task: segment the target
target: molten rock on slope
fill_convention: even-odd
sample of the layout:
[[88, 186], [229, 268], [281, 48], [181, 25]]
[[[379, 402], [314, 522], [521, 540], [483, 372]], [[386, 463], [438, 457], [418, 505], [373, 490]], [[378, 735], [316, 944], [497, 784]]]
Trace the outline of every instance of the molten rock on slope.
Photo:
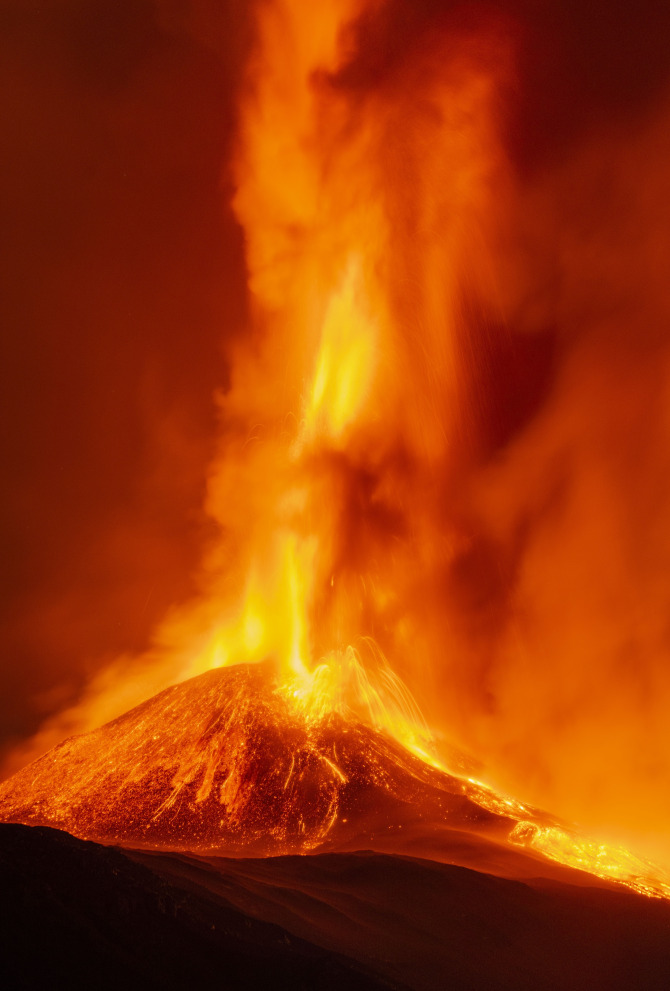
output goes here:
[[508, 876], [531, 876], [539, 872], [538, 855], [545, 877], [552, 862], [622, 882], [646, 894], [670, 898], [670, 881], [662, 872], [626, 851], [588, 840], [545, 814], [495, 793], [472, 778], [456, 776], [420, 760], [384, 733], [336, 712], [311, 714], [286, 688], [277, 687], [267, 666], [254, 665], [217, 669], [170, 688], [93, 732], [69, 739], [0, 785], [0, 821], [59, 827], [81, 838], [132, 846], [256, 856], [324, 850], [372, 849], [422, 854]]
[[252, 854], [301, 852], [359, 831], [366, 821], [398, 824], [409, 807], [413, 817], [447, 822], [452, 829], [508, 831], [515, 821], [482, 804], [483, 789], [425, 764], [383, 734], [334, 714], [310, 720], [287, 695], [274, 687], [266, 669], [257, 665], [215, 670], [168, 689], [115, 720], [90, 733], [67, 740], [0, 786], [0, 820], [61, 827], [82, 838], [183, 849], [215, 849]]

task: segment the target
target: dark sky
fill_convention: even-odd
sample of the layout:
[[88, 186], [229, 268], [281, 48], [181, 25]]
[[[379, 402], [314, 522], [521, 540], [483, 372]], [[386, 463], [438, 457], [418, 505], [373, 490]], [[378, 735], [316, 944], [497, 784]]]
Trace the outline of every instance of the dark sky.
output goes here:
[[[243, 240], [230, 211], [230, 156], [236, 92], [250, 34], [249, 5], [238, 0], [56, 0], [49, 3], [5, 0], [0, 4], [2, 251], [0, 395], [2, 403], [0, 753], [37, 729], [41, 720], [74, 700], [88, 676], [110, 658], [140, 653], [165, 610], [189, 594], [209, 527], [202, 510], [206, 470], [217, 434], [213, 393], [227, 384], [226, 345], [245, 330]], [[632, 132], [655, 113], [669, 84], [670, 10], [664, 4], [526, 0], [457, 5], [436, 0], [390, 0], [370, 48], [362, 53], [359, 66], [373, 79], [436, 27], [496, 11], [519, 24], [518, 79], [507, 126], [508, 150], [522, 186], [569, 162], [589, 140], [613, 127]], [[525, 356], [529, 392], [546, 387], [546, 364]], [[508, 355], [500, 354], [501, 367], [514, 378]]]
[[212, 22], [212, 49], [198, 42], [180, 19], [161, 18], [150, 2], [61, 0], [51, 4], [3, 3], [0, 13], [2, 81], [2, 359], [2, 659], [0, 667], [0, 740], [26, 732], [41, 715], [76, 691], [86, 670], [102, 657], [141, 649], [164, 608], [186, 594], [199, 554], [205, 467], [214, 433], [213, 390], [226, 384], [224, 341], [242, 325], [244, 298], [240, 238], [228, 210], [226, 163], [243, 27], [226, 16]]

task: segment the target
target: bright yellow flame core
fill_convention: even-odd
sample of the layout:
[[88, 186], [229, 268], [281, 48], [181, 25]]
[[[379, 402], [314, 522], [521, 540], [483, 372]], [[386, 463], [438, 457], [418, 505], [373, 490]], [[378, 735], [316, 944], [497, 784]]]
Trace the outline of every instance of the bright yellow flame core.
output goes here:
[[354, 422], [365, 404], [373, 379], [377, 346], [377, 330], [371, 318], [365, 312], [360, 267], [352, 260], [341, 286], [329, 301], [323, 326], [320, 348], [313, 383], [305, 412], [303, 442], [327, 439], [337, 442], [342, 439], [347, 427]]

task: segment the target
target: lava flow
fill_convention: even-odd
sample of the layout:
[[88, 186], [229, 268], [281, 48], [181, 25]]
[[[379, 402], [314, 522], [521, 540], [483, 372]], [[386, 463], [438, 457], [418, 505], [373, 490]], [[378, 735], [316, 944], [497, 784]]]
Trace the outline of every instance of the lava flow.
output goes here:
[[509, 877], [555, 876], [576, 883], [573, 873], [557, 873], [545, 859], [620, 883], [652, 897], [670, 898], [670, 880], [650, 864], [623, 850], [588, 841], [546, 814], [499, 795], [467, 775], [464, 764], [456, 775], [420, 760], [384, 732], [374, 731], [346, 711], [307, 710], [284, 685], [278, 685], [268, 665], [251, 665], [212, 671], [170, 688], [98, 730], [67, 740], [0, 786], [0, 820], [52, 826], [98, 842], [230, 856], [263, 856], [364, 848], [414, 854], [429, 841], [433, 858]]
[[512, 73], [513, 41], [500, 22], [464, 19], [446, 33], [432, 32], [392, 66], [357, 62], [357, 54], [384, 4], [359, 0], [274, 0], [258, 5], [258, 36], [241, 100], [234, 208], [245, 233], [253, 335], [234, 355], [231, 386], [221, 401], [222, 447], [209, 481], [208, 511], [220, 525], [221, 539], [207, 563], [204, 598], [171, 618], [159, 635], [171, 658], [164, 668], [182, 682], [90, 734], [68, 740], [1, 786], [2, 819], [51, 824], [102, 841], [258, 854], [337, 848], [355, 835], [372, 844], [410, 820], [482, 835], [510, 850], [522, 849], [659, 896], [670, 897], [670, 885], [661, 872], [623, 850], [583, 839], [555, 819], [496, 793], [477, 781], [448, 745], [448, 731], [431, 734], [412, 695], [435, 723], [430, 704], [446, 642], [444, 573], [467, 538], [459, 524], [458, 476], [468, 458], [468, 355], [475, 351], [468, 313], [495, 307], [494, 249], [503, 221], [502, 201], [510, 180], [501, 138], [502, 97]]

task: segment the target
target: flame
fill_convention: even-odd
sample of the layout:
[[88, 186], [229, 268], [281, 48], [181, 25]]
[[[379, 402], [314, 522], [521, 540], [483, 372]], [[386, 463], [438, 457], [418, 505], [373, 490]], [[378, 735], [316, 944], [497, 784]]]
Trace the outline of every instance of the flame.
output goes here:
[[[433, 41], [375, 86], [357, 89], [355, 81], [356, 22], [383, 5], [341, 0], [310, 6], [299, 0], [279, 0], [259, 6], [257, 47], [249, 69], [240, 122], [235, 209], [245, 232], [249, 283], [257, 332], [254, 348], [237, 354], [231, 391], [220, 401], [225, 436], [221, 456], [210, 479], [209, 510], [230, 535], [224, 583], [214, 581], [210, 601], [227, 604], [227, 618], [214, 617], [206, 647], [187, 657], [188, 676], [224, 664], [273, 659], [283, 695], [309, 725], [334, 712], [369, 723], [433, 766], [444, 769], [434, 738], [404, 681], [427, 688], [445, 642], [445, 624], [433, 615], [442, 608], [430, 582], [454, 557], [460, 534], [443, 514], [444, 487], [435, 478], [450, 479], [462, 450], [468, 343], [462, 307], [465, 294], [495, 308], [498, 291], [492, 258], [502, 220], [499, 199], [512, 182], [500, 138], [500, 94], [511, 72], [511, 43], [496, 24]], [[469, 779], [481, 806], [518, 819], [509, 839], [564, 863], [620, 880], [648, 894], [668, 894], [667, 884], [650, 880], [654, 871], [627, 851], [582, 839], [561, 826], [524, 822], [525, 807]], [[236, 604], [228, 595], [232, 559], [243, 576], [244, 596]], [[194, 626], [187, 622], [183, 637], [187, 654], [194, 641]]]
[[[258, 6], [257, 47], [250, 64], [240, 120], [235, 208], [245, 232], [249, 285], [256, 327], [255, 345], [236, 354], [231, 389], [220, 401], [225, 443], [210, 479], [208, 509], [226, 532], [226, 558], [208, 596], [212, 605], [203, 644], [201, 609], [170, 634], [183, 644], [184, 674], [194, 675], [214, 666], [273, 658], [291, 696], [314, 713], [346, 706], [420, 754], [436, 761], [435, 744], [404, 681], [434, 662], [416, 603], [452, 536], [441, 536], [434, 475], [451, 460], [450, 443], [457, 435], [459, 279], [466, 268], [488, 292], [486, 231], [496, 224], [491, 180], [505, 169], [494, 116], [499, 82], [509, 66], [498, 34], [465, 36], [445, 54], [438, 40], [374, 89], [356, 87], [355, 76], [356, 31], [362, 15], [373, 16], [382, 5], [340, 0], [310, 10], [300, 0], [283, 0]], [[230, 595], [234, 571], [245, 592], [237, 603]], [[394, 674], [385, 656], [412, 658]], [[421, 76], [421, 102], [417, 104], [414, 85]]]
[[[172, 680], [182, 680], [214, 668], [272, 660], [283, 699], [310, 725], [334, 713], [369, 724], [438, 769], [449, 764], [420, 710], [443, 716], [446, 708], [430, 700], [444, 687], [444, 654], [461, 646], [445, 575], [473, 540], [467, 527], [457, 525], [467, 488], [471, 351], [468, 303], [496, 314], [507, 296], [495, 273], [505, 226], [504, 202], [514, 183], [502, 141], [503, 97], [513, 71], [513, 31], [493, 20], [434, 33], [362, 82], [357, 56], [366, 24], [383, 10], [383, 3], [363, 0], [269, 0], [256, 5], [257, 35], [241, 101], [234, 208], [244, 231], [252, 316], [251, 340], [236, 347], [230, 389], [219, 399], [222, 448], [209, 477], [207, 509], [220, 526], [221, 539], [209, 555], [205, 595], [166, 622], [160, 636], [170, 656]], [[527, 820], [525, 807], [469, 779], [480, 806], [517, 818], [510, 840], [601, 876], [623, 879], [647, 893], [669, 893], [665, 880], [657, 890], [648, 878], [654, 870], [628, 852]], [[509, 460], [479, 479], [477, 511], [495, 528], [512, 530], [509, 494], [498, 480], [516, 455], [538, 490], [543, 486], [525, 466], [535, 455], [532, 435]], [[560, 588], [540, 552], [530, 571], [534, 587]], [[552, 616], [559, 616], [564, 601], [550, 602]], [[574, 653], [594, 647], [582, 636]], [[463, 677], [478, 677], [474, 662]]]

